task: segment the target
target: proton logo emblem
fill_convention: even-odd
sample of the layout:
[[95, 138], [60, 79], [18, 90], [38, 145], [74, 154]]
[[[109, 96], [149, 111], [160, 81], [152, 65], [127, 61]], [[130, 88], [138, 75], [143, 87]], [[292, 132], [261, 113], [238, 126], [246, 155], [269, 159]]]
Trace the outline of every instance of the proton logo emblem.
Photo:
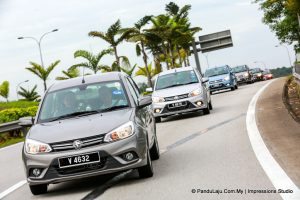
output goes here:
[[77, 150], [81, 148], [83, 143], [81, 142], [83, 141], [77, 140], [73, 142], [73, 147]]
[[174, 100], [178, 100], [179, 98], [180, 97], [176, 96], [175, 95]]

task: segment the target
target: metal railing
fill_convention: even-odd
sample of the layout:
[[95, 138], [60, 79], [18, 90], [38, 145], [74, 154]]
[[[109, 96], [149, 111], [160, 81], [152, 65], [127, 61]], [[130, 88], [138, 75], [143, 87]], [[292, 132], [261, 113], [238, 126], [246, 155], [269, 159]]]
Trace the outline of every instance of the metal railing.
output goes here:
[[18, 131], [22, 131], [24, 135], [25, 136], [27, 132], [29, 126], [30, 128], [31, 126], [32, 125], [27, 125], [23, 123], [27, 120], [32, 120], [32, 118], [30, 117], [23, 117], [25, 118], [20, 118], [19, 120], [11, 122], [0, 124], [0, 134], [11, 132]]

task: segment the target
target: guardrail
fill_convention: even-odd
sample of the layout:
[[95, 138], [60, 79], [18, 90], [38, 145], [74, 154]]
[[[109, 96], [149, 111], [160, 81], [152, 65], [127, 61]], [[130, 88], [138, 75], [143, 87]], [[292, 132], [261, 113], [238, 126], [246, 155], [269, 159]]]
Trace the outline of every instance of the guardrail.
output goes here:
[[33, 119], [30, 117], [23, 117], [25, 118], [20, 118], [19, 120], [11, 122], [0, 124], [0, 134], [10, 132], [21, 131], [26, 135], [29, 126], [30, 127], [32, 126], [30, 125], [26, 125], [28, 124], [23, 122], [25, 122]]
[[296, 63], [295, 66], [294, 76], [300, 85], [300, 63]]

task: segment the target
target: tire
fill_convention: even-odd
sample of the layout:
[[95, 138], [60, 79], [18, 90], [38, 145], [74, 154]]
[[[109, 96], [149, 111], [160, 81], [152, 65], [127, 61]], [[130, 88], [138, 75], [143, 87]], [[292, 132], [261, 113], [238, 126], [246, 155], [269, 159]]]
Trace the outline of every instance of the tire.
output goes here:
[[159, 148], [156, 134], [155, 132], [155, 136], [154, 143], [150, 150], [150, 156], [152, 160], [158, 160], [160, 156]]
[[152, 159], [151, 161], [149, 150], [147, 152], [147, 164], [145, 166], [138, 168], [139, 177], [142, 178], [149, 178], [153, 176], [153, 172]]
[[236, 89], [238, 89], [238, 85], [236, 83], [235, 88]]
[[233, 86], [232, 88], [231, 86], [231, 91], [234, 91], [235, 90], [235, 86]]
[[209, 104], [208, 107], [204, 109], [203, 110], [204, 115], [206, 115], [210, 114]]
[[213, 110], [213, 107], [211, 101], [209, 103], [209, 110]]
[[31, 192], [33, 195], [38, 195], [47, 193], [47, 189], [48, 185], [47, 184], [43, 184], [41, 185], [29, 185]]
[[210, 91], [210, 95], [212, 95], [212, 91]]
[[155, 117], [155, 121], [156, 123], [160, 123], [161, 121], [161, 117]]

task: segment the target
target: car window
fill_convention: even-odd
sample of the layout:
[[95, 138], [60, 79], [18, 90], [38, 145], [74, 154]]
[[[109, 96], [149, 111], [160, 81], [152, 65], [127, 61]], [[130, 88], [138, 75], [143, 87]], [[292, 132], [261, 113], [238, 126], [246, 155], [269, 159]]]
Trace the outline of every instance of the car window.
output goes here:
[[41, 110], [39, 116], [39, 121], [43, 122], [46, 121], [51, 121], [52, 118], [57, 118], [57, 117], [77, 112], [99, 110], [99, 111], [115, 106], [128, 106], [128, 100], [122, 85], [119, 81], [114, 81], [110, 82], [104, 82], [95, 84], [85, 85], [81, 85], [52, 92], [48, 93], [45, 98], [43, 102]]
[[127, 77], [126, 79], [130, 92], [131, 97], [132, 96], [134, 100], [136, 105], [138, 104], [139, 94], [138, 93], [132, 84]]
[[229, 73], [229, 69], [225, 66], [223, 67], [217, 67], [209, 69], [206, 70], [204, 76], [207, 77], [219, 76], [220, 75], [227, 74]]
[[199, 81], [197, 76], [194, 71], [195, 70], [188, 70], [190, 71], [186, 71], [176, 72], [164, 75], [159, 76], [156, 83], [155, 90], [165, 89], [166, 88], [178, 86], [188, 84], [198, 83]]
[[247, 71], [247, 67], [245, 66], [238, 66], [233, 68], [232, 67], [232, 72], [237, 73]]

